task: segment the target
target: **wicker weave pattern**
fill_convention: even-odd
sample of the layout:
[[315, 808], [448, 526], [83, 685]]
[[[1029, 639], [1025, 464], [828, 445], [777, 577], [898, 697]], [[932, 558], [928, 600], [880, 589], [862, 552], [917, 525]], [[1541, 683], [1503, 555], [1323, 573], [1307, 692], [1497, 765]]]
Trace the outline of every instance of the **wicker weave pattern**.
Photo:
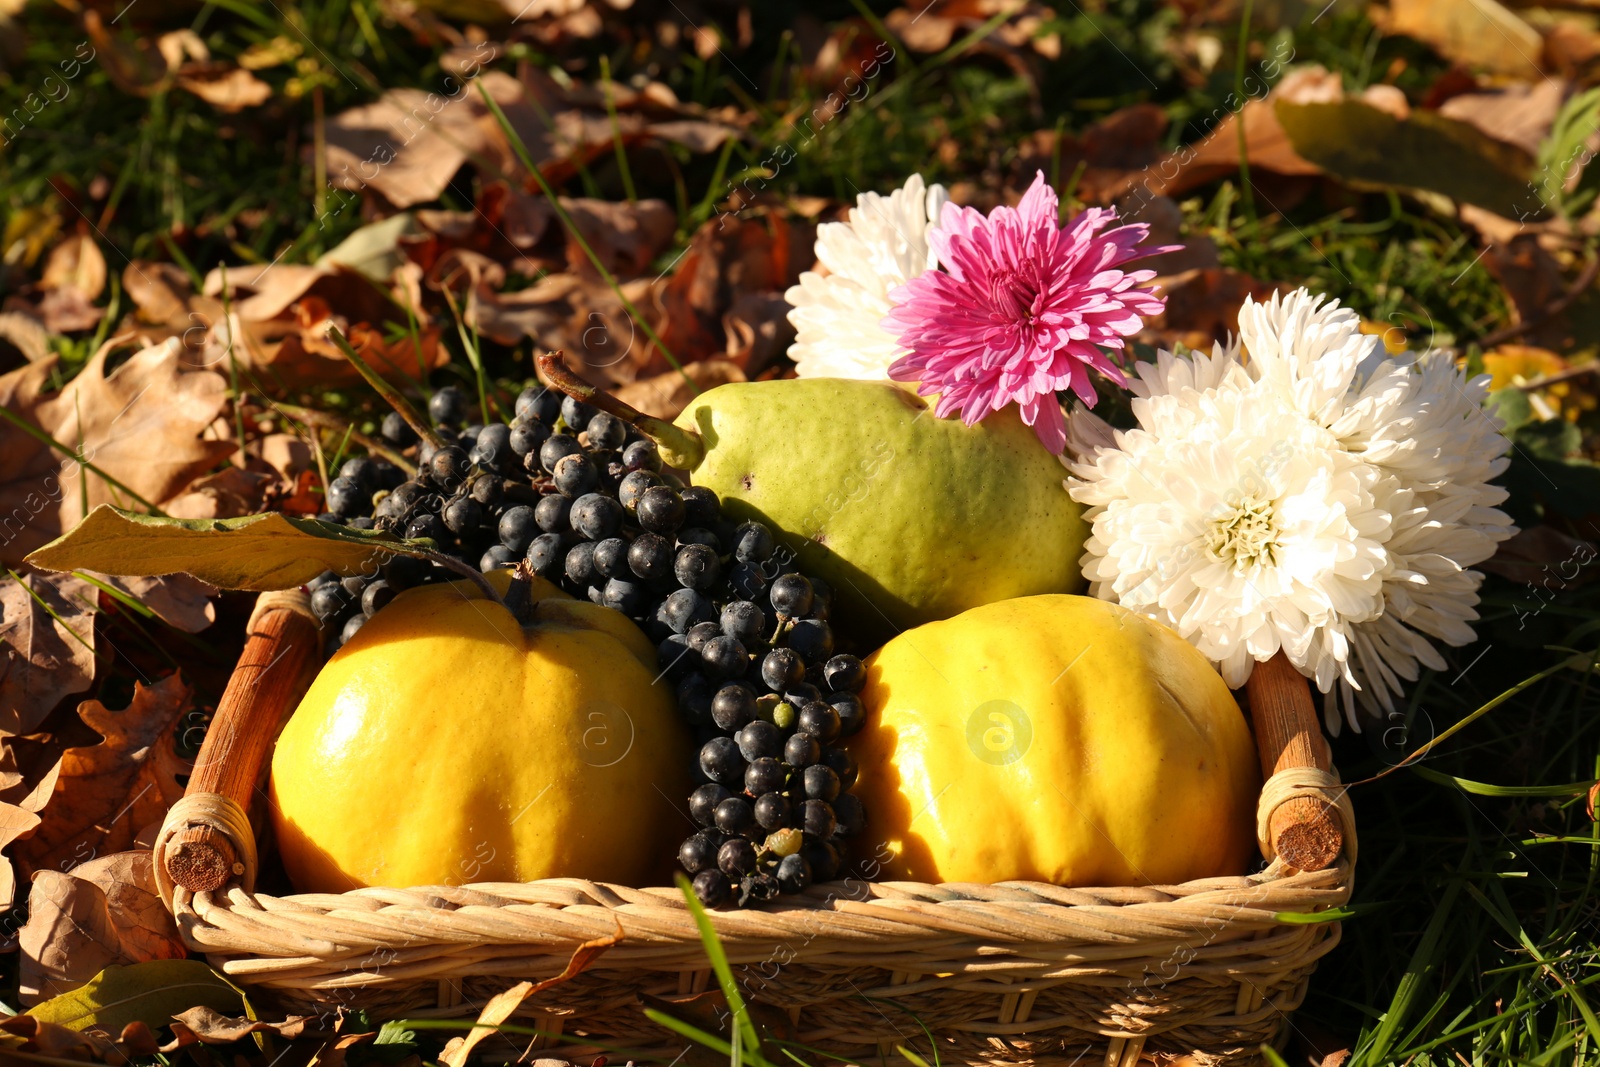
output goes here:
[[[1220, 1062], [1253, 1056], [1257, 1045], [1277, 1040], [1315, 962], [1337, 942], [1337, 923], [1280, 923], [1280, 912], [1316, 912], [1348, 901], [1351, 869], [1343, 863], [1327, 872], [1287, 872], [1276, 864], [1258, 875], [1137, 888], [1069, 889], [1038, 883], [964, 884], [832, 883], [770, 908], [714, 913], [713, 920], [750, 1000], [774, 1009], [772, 1027], [798, 1040], [862, 1059], [922, 1035], [914, 1016], [938, 1034], [945, 1062], [1081, 1062], [1086, 1051], [1127, 1067], [1142, 1053], [1203, 1051]], [[573, 879], [531, 883], [360, 890], [340, 895], [266, 896], [240, 890], [194, 895], [179, 889], [171, 902], [184, 938], [236, 980], [292, 1009], [318, 1011], [343, 1004], [399, 1012], [470, 1017], [484, 1000], [517, 979], [557, 974], [578, 943], [622, 929], [625, 937], [586, 974], [524, 1005], [540, 1026], [639, 1048], [660, 1046], [664, 1033], [640, 1014], [641, 995], [679, 999], [706, 990], [710, 979], [692, 918], [674, 889], [636, 889]]]

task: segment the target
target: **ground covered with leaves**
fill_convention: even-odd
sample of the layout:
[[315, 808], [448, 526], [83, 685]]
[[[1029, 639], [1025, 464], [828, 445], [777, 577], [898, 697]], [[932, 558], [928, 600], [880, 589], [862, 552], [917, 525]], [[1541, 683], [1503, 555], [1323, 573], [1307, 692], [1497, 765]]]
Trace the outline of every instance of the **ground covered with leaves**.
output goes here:
[[[1600, 769], [1600, 693], [1588, 655], [1600, 649], [1595, 559], [1600, 538], [1599, 168], [1600, 20], [1583, 4], [1507, 8], [1492, 0], [1193, 3], [1154, 0], [751, 3], [723, 0], [362, 0], [257, 5], [237, 0], [0, 1], [0, 736], [4, 1006], [16, 1009], [82, 982], [109, 964], [155, 960], [174, 970], [144, 988], [193, 985], [141, 851], [184, 782], [240, 646], [250, 599], [191, 580], [45, 574], [21, 561], [103, 502], [197, 519], [273, 510], [316, 516], [332, 471], [357, 447], [381, 452], [382, 404], [327, 336], [334, 323], [373, 366], [416, 398], [455, 383], [497, 417], [533, 377], [533, 352], [561, 348], [588, 378], [650, 413], [672, 415], [698, 388], [792, 374], [784, 292], [813, 262], [815, 226], [917, 171], [977, 208], [1014, 201], [1038, 170], [1061, 192], [1064, 212], [1112, 204], [1182, 249], [1153, 260], [1170, 301], [1136, 348], [1205, 347], [1228, 333], [1241, 298], [1303, 284], [1347, 302], [1392, 351], [1444, 347], [1494, 377], [1493, 406], [1513, 437], [1508, 506], [1522, 531], [1489, 564], [1478, 640], [1410, 690], [1403, 713], [1338, 737], [1333, 749], [1360, 818], [1360, 864], [1340, 946], [1320, 963], [1284, 1056], [1320, 1065], [1593, 1063], [1600, 1054], [1600, 842], [1593, 786]], [[27, 1058], [266, 1063], [287, 1049], [323, 1063], [436, 1059], [446, 1035], [371, 1016], [249, 1024], [229, 989], [163, 1000], [156, 1031], [111, 1012], [97, 1039], [25, 1015], [1, 1024], [8, 1050]]]

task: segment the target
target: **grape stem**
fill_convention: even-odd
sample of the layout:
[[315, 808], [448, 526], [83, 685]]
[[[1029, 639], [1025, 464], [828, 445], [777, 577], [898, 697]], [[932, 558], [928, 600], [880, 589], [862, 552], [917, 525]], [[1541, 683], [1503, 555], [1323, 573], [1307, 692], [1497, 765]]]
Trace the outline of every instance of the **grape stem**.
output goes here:
[[551, 386], [565, 395], [622, 419], [635, 427], [658, 446], [664, 464], [682, 470], [692, 470], [699, 466], [706, 454], [706, 446], [701, 435], [639, 411], [613, 395], [584, 381], [566, 368], [562, 351], [553, 351], [537, 356], [536, 365]]
[[481, 571], [460, 560], [446, 554], [414, 544], [395, 545], [391, 544], [379, 544], [379, 548], [390, 553], [423, 559], [457, 573], [473, 583], [491, 600], [509, 609], [508, 601], [501, 596]]
[[368, 383], [406, 422], [417, 435], [435, 449], [443, 447], [444, 443], [438, 434], [407, 400], [363, 359], [338, 328], [330, 324], [327, 330], [327, 335]]

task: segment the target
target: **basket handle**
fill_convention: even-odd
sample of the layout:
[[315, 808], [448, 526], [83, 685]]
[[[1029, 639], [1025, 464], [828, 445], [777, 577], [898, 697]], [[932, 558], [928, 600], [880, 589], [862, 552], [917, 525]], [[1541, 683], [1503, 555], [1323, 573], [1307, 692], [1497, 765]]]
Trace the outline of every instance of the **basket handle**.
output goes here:
[[249, 621], [246, 644], [219, 702], [184, 795], [169, 812], [154, 845], [156, 878], [164, 899], [170, 904], [174, 885], [196, 892], [213, 891], [238, 878], [248, 890], [254, 883], [256, 858], [254, 833], [246, 813], [265, 772], [268, 759], [282, 725], [306, 692], [321, 663], [319, 630], [305, 591], [296, 589], [261, 594]]
[[1308, 682], [1281, 650], [1270, 659], [1256, 663], [1246, 685], [1263, 776], [1267, 783], [1261, 799], [1264, 853], [1302, 871], [1320, 871], [1332, 865], [1345, 848], [1349, 805], [1332, 773], [1331, 754], [1313, 703]]

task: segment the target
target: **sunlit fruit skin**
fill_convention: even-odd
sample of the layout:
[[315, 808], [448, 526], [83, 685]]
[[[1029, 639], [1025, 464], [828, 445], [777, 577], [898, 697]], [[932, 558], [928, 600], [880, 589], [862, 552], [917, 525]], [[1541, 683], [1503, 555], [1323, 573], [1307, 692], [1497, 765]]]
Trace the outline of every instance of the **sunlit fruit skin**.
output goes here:
[[1172, 630], [1107, 602], [1079, 596], [1047, 595], [997, 602], [910, 631], [892, 640], [866, 661], [866, 726], [847, 743], [860, 768], [855, 793], [866, 808], [868, 843], [890, 856], [880, 877], [938, 883], [1034, 880], [1073, 886], [1168, 884], [1210, 876], [1244, 874], [1254, 854], [1254, 818], [1261, 777], [1250, 732], [1228, 687], [1199, 653]]
[[881, 637], [991, 602], [1034, 594], [1076, 592], [1083, 586], [1078, 563], [1087, 531], [1080, 508], [1063, 489], [1064, 469], [1010, 407], [969, 428], [958, 419], [936, 419], [926, 400], [892, 383], [829, 379], [795, 379], [720, 386], [695, 398], [675, 422], [700, 434], [707, 445], [705, 460], [690, 473], [693, 482], [716, 490], [728, 520], [766, 522], [798, 556], [792, 568], [825, 579], [842, 603], [835, 616], [850, 620], [860, 637]]
[[[634, 885], [667, 884], [672, 858], [661, 843], [681, 837], [694, 746], [674, 706], [669, 682], [652, 683], [656, 673], [653, 645], [633, 623], [616, 612], [571, 597], [535, 578], [531, 620], [525, 627], [469, 583], [430, 585], [405, 591], [374, 617], [324, 667], [280, 737], [272, 763], [271, 796], [278, 845], [291, 881], [302, 892], [335, 892], [368, 885], [402, 886], [575, 877]], [[510, 577], [501, 571], [489, 579], [504, 590]]]

